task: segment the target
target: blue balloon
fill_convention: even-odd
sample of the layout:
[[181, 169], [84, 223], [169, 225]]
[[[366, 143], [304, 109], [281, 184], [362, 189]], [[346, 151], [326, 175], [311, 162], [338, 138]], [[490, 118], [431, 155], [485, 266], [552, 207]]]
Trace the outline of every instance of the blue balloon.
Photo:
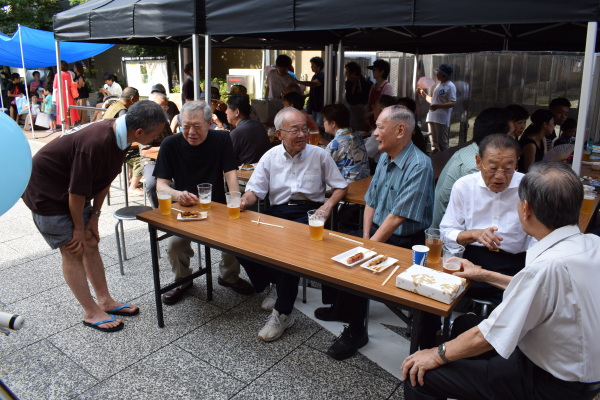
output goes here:
[[2, 141], [0, 144], [0, 171], [4, 171], [0, 176], [0, 215], [2, 215], [7, 211], [19, 200], [27, 185], [31, 174], [32, 164], [32, 157], [30, 147], [26, 138], [23, 132], [17, 124], [9, 116], [2, 112], [0, 115], [0, 134]]

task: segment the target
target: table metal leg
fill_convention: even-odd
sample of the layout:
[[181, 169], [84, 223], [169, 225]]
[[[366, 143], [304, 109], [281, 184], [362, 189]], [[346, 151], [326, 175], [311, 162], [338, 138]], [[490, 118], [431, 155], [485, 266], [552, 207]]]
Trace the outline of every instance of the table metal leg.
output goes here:
[[422, 316], [423, 312], [417, 309], [413, 309], [412, 314], [411, 332], [410, 349], [410, 354], [414, 353], [418, 350], [419, 344], [422, 321]]
[[154, 286], [156, 307], [157, 311], [157, 321], [160, 328], [164, 327], [163, 310], [162, 306], [161, 293], [160, 275], [158, 255], [158, 251], [157, 230], [151, 225], [149, 225], [149, 230], [151, 253], [153, 273]]
[[207, 245], [204, 246], [205, 250], [205, 262], [206, 274], [207, 296], [207, 301], [212, 301], [213, 297], [213, 292], [212, 294], [213, 289], [212, 282], [212, 269], [211, 258], [210, 247]]

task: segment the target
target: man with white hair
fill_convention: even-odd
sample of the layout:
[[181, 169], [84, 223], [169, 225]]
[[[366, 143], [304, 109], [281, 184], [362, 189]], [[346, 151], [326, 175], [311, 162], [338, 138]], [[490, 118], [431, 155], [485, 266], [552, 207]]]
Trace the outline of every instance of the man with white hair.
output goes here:
[[[212, 113], [212, 108], [203, 101], [187, 101], [182, 108], [182, 134], [169, 136], [163, 141], [153, 174], [157, 179], [157, 191], [170, 192], [173, 200], [184, 206], [190, 206], [198, 203], [197, 184], [208, 183], [212, 184], [212, 201], [225, 203], [224, 175], [229, 191], [239, 191], [237, 172], [231, 139], [228, 132], [221, 132], [209, 130]], [[174, 236], [170, 238], [167, 252], [176, 281], [191, 275], [190, 260], [194, 254], [190, 240]], [[239, 293], [248, 295], [253, 293], [252, 285], [239, 277], [239, 266], [234, 257], [223, 252], [223, 258], [220, 268], [219, 284], [230, 288]], [[168, 292], [163, 295], [163, 303], [173, 305], [182, 299], [186, 291], [192, 288], [193, 283], [189, 282]]]
[[[307, 144], [308, 130], [305, 115], [294, 108], [284, 108], [275, 117], [274, 121], [277, 135], [282, 143], [266, 152], [259, 162], [247, 186], [241, 201], [241, 208], [250, 206], [269, 195], [270, 206], [266, 214], [302, 223], [308, 223], [307, 211], [315, 209], [321, 210], [327, 217], [336, 205], [347, 193], [347, 184], [329, 153], [319, 147]], [[270, 268], [253, 261], [240, 258], [240, 262], [244, 267], [255, 289], [259, 293], [269, 288], [267, 295], [261, 306], [265, 311], [272, 311], [265, 325], [259, 333], [259, 338], [268, 342], [277, 340], [285, 330], [293, 325], [294, 319], [291, 314], [298, 291], [299, 277], [288, 273]], [[334, 190], [328, 200], [324, 197], [327, 185]]]

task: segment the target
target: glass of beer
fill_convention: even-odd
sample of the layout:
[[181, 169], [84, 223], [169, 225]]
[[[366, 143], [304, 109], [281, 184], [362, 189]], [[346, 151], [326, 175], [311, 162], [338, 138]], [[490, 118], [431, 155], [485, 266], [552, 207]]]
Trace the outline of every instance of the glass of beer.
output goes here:
[[308, 217], [310, 238], [315, 241], [319, 241], [323, 239], [324, 228], [325, 218], [325, 212], [320, 210], [309, 210], [308, 213]]
[[314, 145], [319, 145], [320, 143], [320, 132], [318, 131], [310, 131], [309, 134], [309, 144]]
[[226, 192], [226, 200], [229, 218], [232, 219], [240, 219], [240, 210], [241, 192], [237, 191], [233, 191], [231, 192]]
[[584, 214], [592, 214], [593, 210], [594, 203], [596, 196], [593, 192], [590, 192], [586, 191], [584, 195], [584, 197], [581, 209], [581, 213]]
[[208, 183], [203, 183], [197, 185], [201, 209], [210, 209], [211, 207], [212, 188], [212, 184]]
[[459, 258], [462, 258], [465, 248], [465, 247], [456, 243], [447, 243], [442, 246], [443, 272], [451, 274], [454, 272], [460, 271], [461, 267]]
[[157, 191], [157, 196], [158, 200], [160, 213], [163, 215], [171, 215], [171, 211], [172, 197], [170, 192], [163, 191], [159, 191], [158, 193]]
[[428, 262], [434, 263], [438, 263], [441, 259], [442, 247], [443, 243], [441, 238], [441, 234], [439, 229], [430, 228], [430, 229], [425, 230], [426, 238], [425, 245], [430, 249], [428, 257]]

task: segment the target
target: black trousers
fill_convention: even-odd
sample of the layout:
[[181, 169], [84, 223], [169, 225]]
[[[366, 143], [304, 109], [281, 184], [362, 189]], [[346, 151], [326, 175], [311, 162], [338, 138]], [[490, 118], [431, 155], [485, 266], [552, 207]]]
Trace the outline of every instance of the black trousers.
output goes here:
[[[369, 299], [324, 285], [322, 291], [322, 300], [324, 304], [333, 304], [333, 311], [336, 316], [349, 321], [349, 329], [356, 332], [362, 332], [365, 328], [365, 321], [367, 316]], [[393, 235], [385, 242], [396, 246], [410, 249], [413, 245], [420, 244], [424, 244], [425, 241], [424, 232], [419, 232], [413, 235], [403, 237], [401, 236]], [[359, 230], [348, 233], [355, 236], [362, 237], [364, 231]], [[379, 227], [373, 223], [370, 233], [371, 237], [376, 232]]]
[[[526, 252], [514, 254], [500, 250], [496, 252], [481, 246], [467, 245], [463, 257], [475, 264], [481, 266], [485, 269], [501, 273], [507, 275], [513, 276], [525, 267]], [[498, 305], [502, 301], [503, 291], [486, 283], [478, 282], [472, 282], [466, 295], [467, 297], [491, 301]]]
[[[254, 288], [257, 293], [261, 292], [272, 283], [276, 285], [277, 299], [274, 308], [281, 314], [289, 315], [292, 311], [298, 292], [299, 277], [286, 272], [274, 269], [255, 262], [238, 257], [239, 262], [244, 268], [249, 277]], [[321, 204], [312, 202], [307, 202], [299, 205], [279, 205], [270, 207], [265, 214], [293, 221], [308, 224], [308, 219], [307, 211], [320, 208]]]
[[446, 364], [436, 369], [426, 372], [424, 377], [425, 385], [413, 387], [408, 378], [404, 383], [404, 399], [409, 400], [436, 400], [450, 398], [465, 400], [495, 399], [500, 400], [565, 400], [592, 399], [592, 384], [576, 382], [566, 382], [556, 378], [533, 363], [517, 348], [507, 360], [498, 355], [488, 360], [460, 360]]

